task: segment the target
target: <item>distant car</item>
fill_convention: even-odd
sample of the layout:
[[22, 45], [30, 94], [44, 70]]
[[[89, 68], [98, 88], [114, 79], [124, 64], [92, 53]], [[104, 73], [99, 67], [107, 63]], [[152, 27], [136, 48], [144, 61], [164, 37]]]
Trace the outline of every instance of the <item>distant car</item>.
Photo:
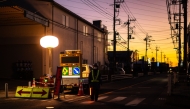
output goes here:
[[123, 68], [119, 67], [117, 67], [115, 73], [116, 74], [125, 74], [125, 70]]

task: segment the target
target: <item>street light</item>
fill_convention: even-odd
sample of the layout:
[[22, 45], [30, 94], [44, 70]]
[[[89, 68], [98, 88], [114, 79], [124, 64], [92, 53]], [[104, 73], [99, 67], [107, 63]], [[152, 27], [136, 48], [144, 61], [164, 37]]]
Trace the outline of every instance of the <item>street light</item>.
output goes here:
[[52, 51], [51, 53], [52, 48], [53, 48], [57, 47], [59, 43], [58, 38], [54, 36], [48, 35], [49, 36], [45, 36], [40, 39], [40, 45], [44, 48], [48, 48], [49, 62], [49, 72], [47, 76], [52, 76]]

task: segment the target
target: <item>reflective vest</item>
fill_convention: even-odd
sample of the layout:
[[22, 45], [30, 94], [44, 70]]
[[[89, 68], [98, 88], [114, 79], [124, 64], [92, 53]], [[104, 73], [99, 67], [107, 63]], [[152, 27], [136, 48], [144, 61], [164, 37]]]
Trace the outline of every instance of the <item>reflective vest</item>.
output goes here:
[[92, 69], [92, 78], [91, 82], [99, 82], [99, 80], [97, 80], [99, 75], [99, 69], [95, 78], [94, 73]]

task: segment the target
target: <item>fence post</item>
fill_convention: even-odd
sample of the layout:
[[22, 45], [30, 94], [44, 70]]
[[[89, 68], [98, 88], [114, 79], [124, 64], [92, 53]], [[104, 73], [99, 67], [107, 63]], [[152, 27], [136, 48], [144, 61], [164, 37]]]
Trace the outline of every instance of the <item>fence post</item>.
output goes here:
[[31, 81], [28, 82], [28, 87], [31, 87]]
[[8, 97], [8, 83], [5, 83], [5, 95], [7, 99]]
[[109, 69], [108, 72], [109, 72], [108, 75], [108, 81], [110, 82], [111, 81], [111, 77], [112, 73]]
[[176, 82], [176, 72], [174, 72], [174, 82], [173, 80], [175, 86]]
[[171, 74], [172, 73], [168, 74], [168, 90], [167, 91], [168, 95], [171, 95]]

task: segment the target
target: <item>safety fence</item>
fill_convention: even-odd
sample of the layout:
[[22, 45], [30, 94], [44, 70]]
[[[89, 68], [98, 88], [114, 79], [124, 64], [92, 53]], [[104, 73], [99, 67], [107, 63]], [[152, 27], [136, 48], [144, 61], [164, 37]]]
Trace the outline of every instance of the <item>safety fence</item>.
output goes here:
[[148, 72], [148, 75], [153, 75], [155, 73], [151, 72]]
[[138, 73], [138, 77], [144, 76], [144, 73]]
[[102, 74], [101, 79], [103, 82], [109, 81], [108, 76], [109, 75], [103, 75]]
[[149, 75], [160, 74], [160, 72], [148, 72], [147, 74]]

